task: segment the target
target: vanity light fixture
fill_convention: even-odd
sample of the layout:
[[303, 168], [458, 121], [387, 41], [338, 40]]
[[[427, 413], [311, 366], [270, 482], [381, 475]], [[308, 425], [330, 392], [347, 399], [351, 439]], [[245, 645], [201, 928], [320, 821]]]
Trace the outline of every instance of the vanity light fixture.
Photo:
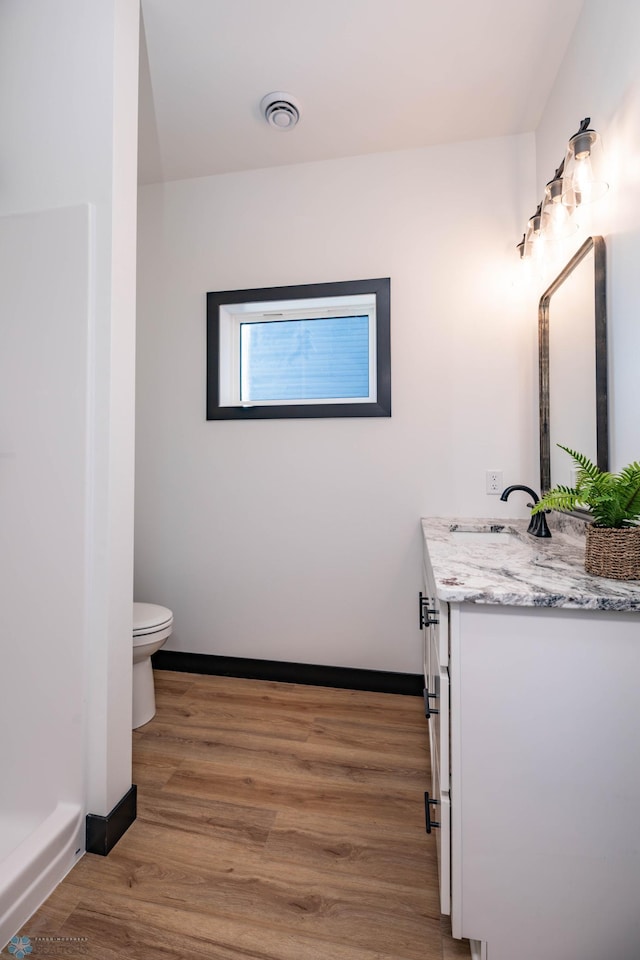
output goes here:
[[521, 259], [532, 257], [538, 257], [541, 253], [544, 240], [542, 230], [542, 204], [539, 204], [533, 216], [529, 219], [526, 232], [517, 247], [519, 251]]
[[603, 165], [603, 155], [601, 138], [595, 130], [589, 128], [590, 117], [581, 122], [579, 131], [569, 141], [564, 164], [563, 185], [563, 203], [576, 206], [592, 202], [601, 198], [607, 192], [609, 184], [604, 180]]
[[545, 195], [542, 205], [542, 230], [545, 237], [552, 241], [564, 239], [578, 230], [578, 225], [573, 216], [576, 204], [573, 200], [573, 194], [566, 190], [563, 174], [564, 163], [555, 171], [554, 178], [545, 186]]
[[526, 232], [523, 236], [521, 241], [517, 244], [517, 248], [519, 252], [520, 260], [530, 256], [530, 251], [527, 249]]
[[590, 120], [587, 116], [580, 124], [579, 129], [569, 140], [566, 155], [545, 188], [545, 197], [528, 222], [528, 229], [517, 247], [521, 259], [540, 255], [545, 240], [554, 241], [564, 239], [577, 230], [578, 226], [573, 216], [578, 207], [601, 198], [609, 188], [603, 174], [603, 155], [601, 139], [597, 132], [589, 127]]

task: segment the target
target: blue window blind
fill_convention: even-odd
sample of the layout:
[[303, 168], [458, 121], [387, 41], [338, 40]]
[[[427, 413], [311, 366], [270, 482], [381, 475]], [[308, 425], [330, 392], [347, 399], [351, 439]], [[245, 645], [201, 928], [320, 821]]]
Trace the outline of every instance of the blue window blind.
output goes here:
[[241, 375], [241, 401], [306, 400], [341, 398], [367, 398], [369, 394], [369, 316], [355, 316], [251, 322], [240, 323]]

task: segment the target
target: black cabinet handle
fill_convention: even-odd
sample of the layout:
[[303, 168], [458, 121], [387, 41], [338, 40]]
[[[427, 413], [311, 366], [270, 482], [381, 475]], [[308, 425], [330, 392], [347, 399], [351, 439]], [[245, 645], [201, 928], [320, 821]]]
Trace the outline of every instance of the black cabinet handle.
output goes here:
[[422, 629], [428, 626], [439, 624], [438, 612], [436, 608], [430, 605], [436, 602], [424, 596], [421, 591], [419, 594], [419, 628]]
[[431, 698], [438, 698], [438, 695], [434, 693], [430, 693], [426, 687], [423, 692], [424, 701], [425, 709], [425, 716], [427, 720], [433, 715], [437, 715], [440, 711], [430, 705], [429, 700]]
[[424, 795], [425, 799], [425, 813], [426, 833], [430, 835], [432, 828], [436, 828], [440, 827], [440, 822], [431, 819], [430, 805], [438, 806], [440, 801], [430, 798], [429, 793], [426, 791]]

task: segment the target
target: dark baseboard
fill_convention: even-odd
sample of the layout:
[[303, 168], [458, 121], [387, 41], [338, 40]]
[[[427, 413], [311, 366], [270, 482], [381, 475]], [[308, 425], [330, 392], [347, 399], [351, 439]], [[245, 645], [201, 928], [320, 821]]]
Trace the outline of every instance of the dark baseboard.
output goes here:
[[137, 786], [134, 784], [107, 816], [87, 814], [86, 819], [86, 851], [106, 857], [136, 818], [137, 810]]
[[424, 681], [421, 674], [414, 674], [297, 663], [160, 650], [152, 657], [153, 667], [157, 669], [202, 674], [275, 681], [358, 690], [419, 696], [423, 695]]

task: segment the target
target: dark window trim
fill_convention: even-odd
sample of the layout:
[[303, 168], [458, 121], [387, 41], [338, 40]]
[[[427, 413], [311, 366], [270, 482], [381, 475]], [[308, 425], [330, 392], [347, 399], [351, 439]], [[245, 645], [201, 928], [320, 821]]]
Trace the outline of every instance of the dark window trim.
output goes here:
[[[211, 292], [207, 293], [207, 420], [241, 420], [264, 419], [359, 417], [391, 417], [390, 316], [390, 278], [379, 278], [366, 280]], [[376, 295], [376, 353], [377, 399], [376, 403], [334, 403], [266, 405], [246, 408], [219, 406], [219, 309], [222, 304], [308, 299], [324, 297], [349, 296], [371, 293]]]

